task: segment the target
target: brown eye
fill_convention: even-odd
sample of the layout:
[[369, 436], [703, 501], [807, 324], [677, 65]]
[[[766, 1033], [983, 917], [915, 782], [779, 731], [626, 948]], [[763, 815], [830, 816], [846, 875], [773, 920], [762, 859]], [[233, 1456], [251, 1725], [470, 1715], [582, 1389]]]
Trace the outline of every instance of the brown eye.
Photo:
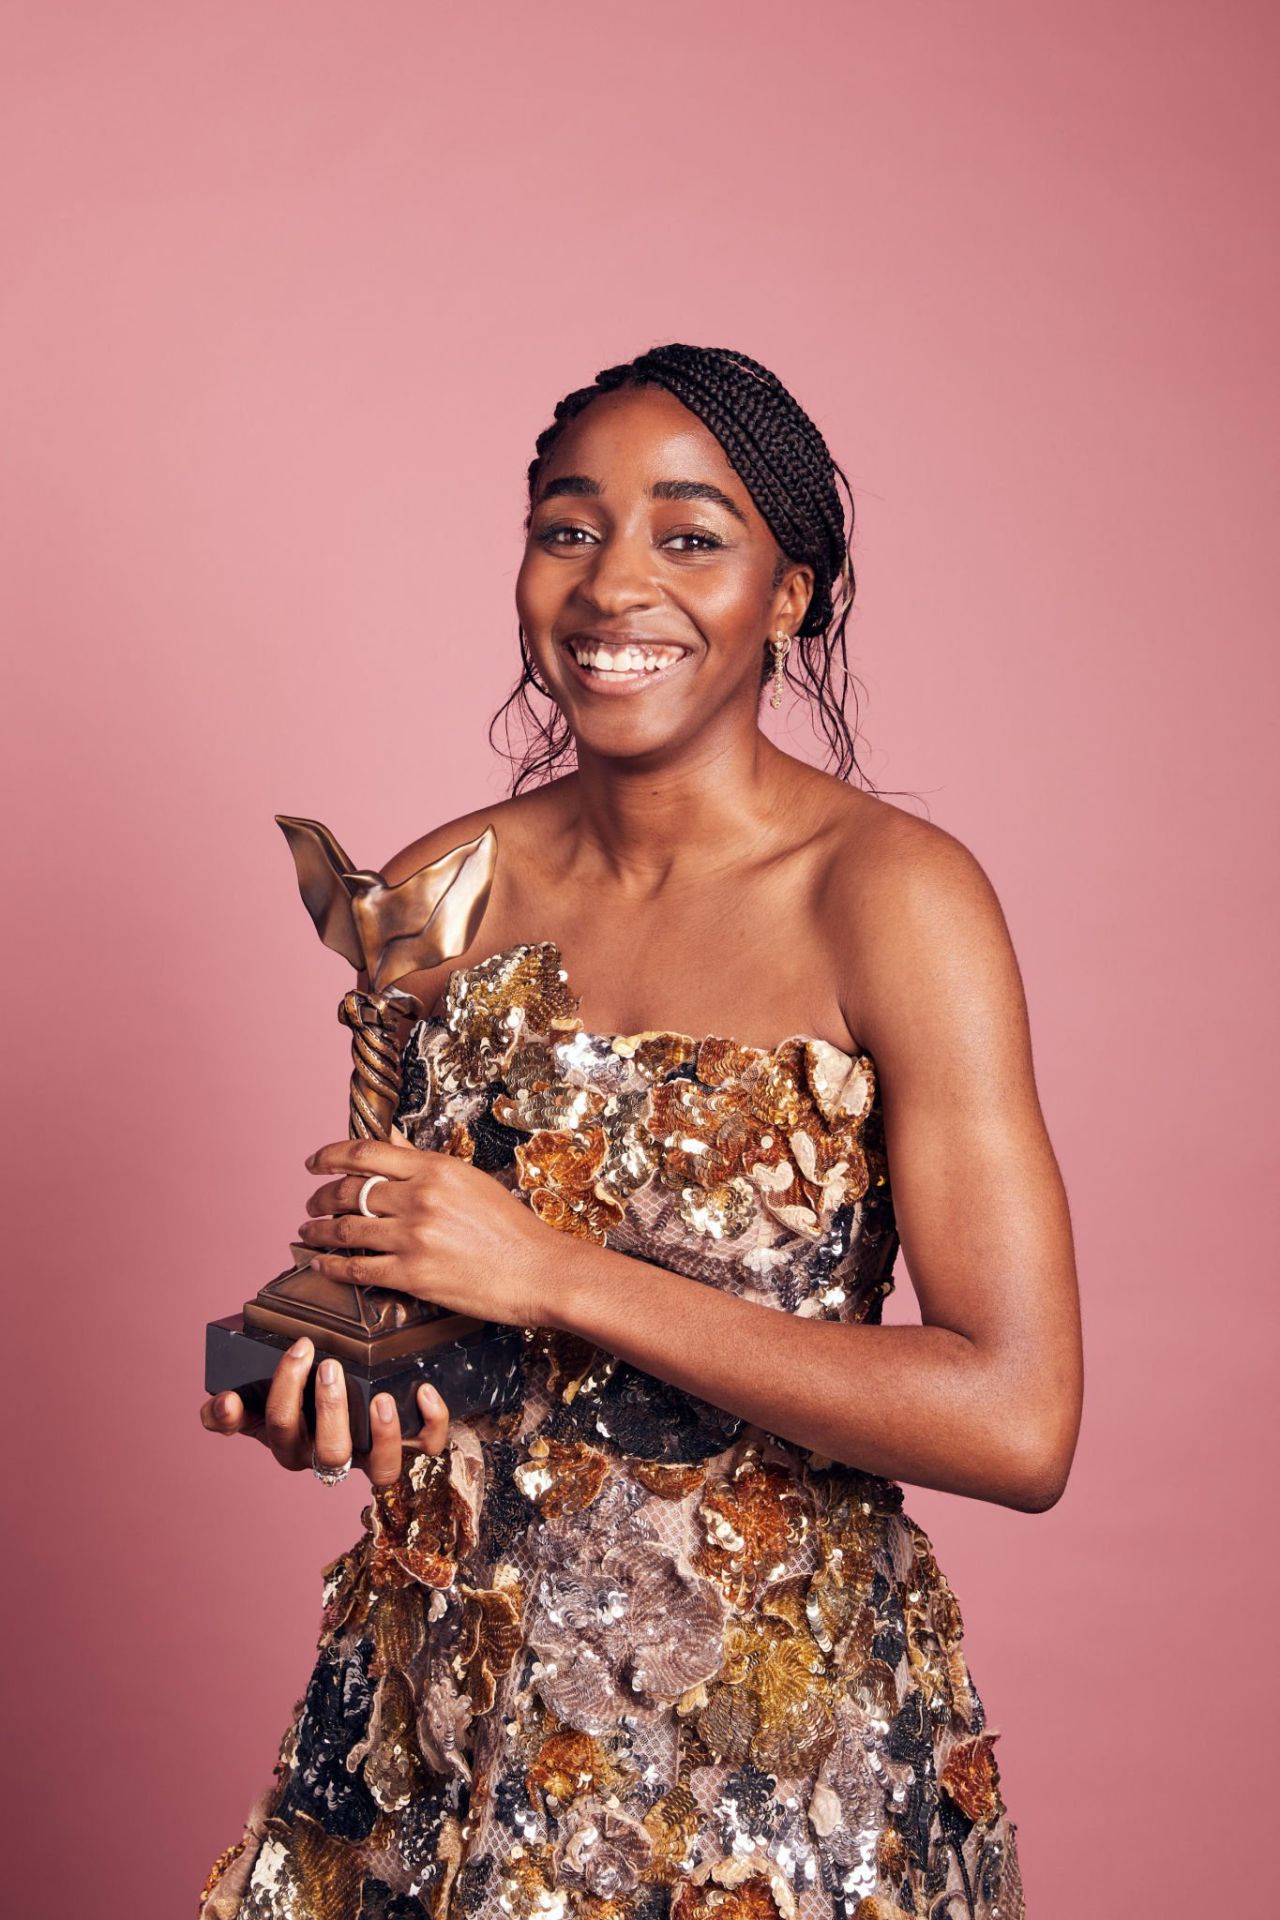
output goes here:
[[706, 543], [704, 550], [715, 550], [723, 547], [724, 543], [716, 536], [703, 530], [693, 530], [670, 536], [667, 545], [673, 540], [697, 540]]
[[535, 541], [548, 546], [571, 546], [579, 543], [575, 541], [560, 541], [555, 537], [561, 533], [576, 534], [585, 534], [592, 538], [590, 530], [567, 523], [558, 523], [552, 526], [540, 529], [534, 535]]

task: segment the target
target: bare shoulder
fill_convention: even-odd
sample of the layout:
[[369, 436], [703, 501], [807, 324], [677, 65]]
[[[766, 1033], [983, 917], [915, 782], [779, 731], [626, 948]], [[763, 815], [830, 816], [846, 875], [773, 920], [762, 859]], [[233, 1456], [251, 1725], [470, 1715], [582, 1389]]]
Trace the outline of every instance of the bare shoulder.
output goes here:
[[852, 1028], [889, 1073], [927, 1072], [935, 1081], [981, 1068], [1012, 1086], [1030, 1080], [1030, 1041], [1023, 984], [1004, 910], [989, 876], [976, 854], [954, 834], [882, 800], [861, 794], [840, 822], [840, 857], [830, 863], [826, 916], [838, 943], [845, 1005]]
[[381, 869], [389, 884], [398, 884], [420, 868], [492, 827], [498, 838], [500, 868], [504, 854], [513, 853], [536, 832], [537, 820], [546, 814], [549, 801], [553, 799], [552, 787], [543, 787], [525, 795], [499, 800], [454, 817], [429, 829], [391, 856]]

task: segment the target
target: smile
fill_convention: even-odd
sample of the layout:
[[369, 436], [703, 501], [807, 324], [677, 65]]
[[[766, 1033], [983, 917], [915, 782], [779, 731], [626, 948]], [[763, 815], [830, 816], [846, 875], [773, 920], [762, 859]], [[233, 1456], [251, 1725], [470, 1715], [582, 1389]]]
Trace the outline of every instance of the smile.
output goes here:
[[667, 677], [689, 654], [683, 647], [659, 642], [609, 641], [583, 636], [565, 641], [564, 649], [576, 671], [575, 677], [595, 690], [622, 691], [648, 687]]

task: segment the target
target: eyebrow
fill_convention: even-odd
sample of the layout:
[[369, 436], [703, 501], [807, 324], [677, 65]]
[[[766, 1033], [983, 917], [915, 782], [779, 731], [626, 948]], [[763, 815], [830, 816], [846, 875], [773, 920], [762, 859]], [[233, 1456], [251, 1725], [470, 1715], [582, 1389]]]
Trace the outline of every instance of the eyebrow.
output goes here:
[[[673, 479], [655, 482], [647, 491], [648, 497], [658, 500], [702, 500], [719, 506], [737, 518], [745, 526], [749, 524], [744, 513], [729, 495], [711, 482]], [[552, 478], [541, 493], [539, 503], [558, 496], [602, 496], [605, 490], [603, 484], [583, 474], [568, 474]]]

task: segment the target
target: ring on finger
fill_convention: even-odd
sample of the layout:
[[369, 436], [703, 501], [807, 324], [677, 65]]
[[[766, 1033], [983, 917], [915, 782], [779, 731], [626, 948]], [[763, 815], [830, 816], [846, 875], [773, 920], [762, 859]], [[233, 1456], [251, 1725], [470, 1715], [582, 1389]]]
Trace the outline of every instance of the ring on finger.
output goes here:
[[322, 1485], [333, 1486], [342, 1482], [349, 1474], [353, 1461], [353, 1454], [348, 1455], [346, 1461], [336, 1466], [324, 1466], [318, 1461], [313, 1444], [311, 1466], [312, 1473]]
[[385, 1182], [388, 1176], [375, 1173], [367, 1177], [360, 1188], [357, 1205], [359, 1212], [367, 1218], [377, 1218], [367, 1203], [368, 1196], [373, 1186], [379, 1182]]

